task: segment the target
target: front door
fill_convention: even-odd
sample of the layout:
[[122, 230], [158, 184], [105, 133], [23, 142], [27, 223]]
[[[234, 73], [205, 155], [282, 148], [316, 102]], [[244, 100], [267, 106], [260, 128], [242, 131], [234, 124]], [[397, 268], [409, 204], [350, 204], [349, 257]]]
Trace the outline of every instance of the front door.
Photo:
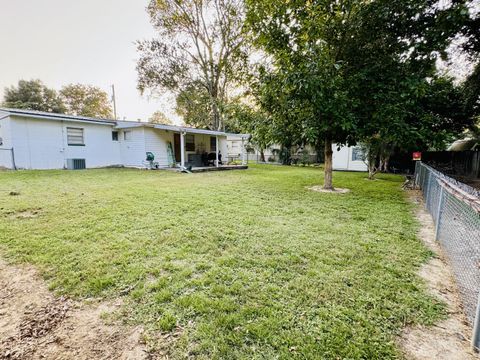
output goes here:
[[174, 148], [175, 160], [176, 162], [180, 162], [181, 160], [181, 154], [180, 145], [181, 147], [180, 138], [180, 134], [178, 133], [174, 133]]

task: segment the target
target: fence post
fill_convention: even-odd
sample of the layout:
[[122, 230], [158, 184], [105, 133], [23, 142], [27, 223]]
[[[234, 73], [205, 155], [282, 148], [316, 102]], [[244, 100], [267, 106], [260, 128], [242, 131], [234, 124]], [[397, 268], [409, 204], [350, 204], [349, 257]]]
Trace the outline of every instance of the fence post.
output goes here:
[[444, 201], [444, 187], [440, 184], [439, 183], [440, 189], [440, 195], [436, 217], [437, 220], [435, 226], [435, 240], [438, 241], [439, 237], [439, 232], [441, 219], [442, 209]]
[[474, 325], [472, 336], [472, 347], [475, 352], [478, 352], [480, 348], [480, 294], [477, 303], [476, 312], [475, 316]]
[[431, 172], [429, 171], [427, 171], [425, 177], [425, 183], [423, 187], [424, 199], [425, 204], [425, 208], [430, 212], [429, 205], [429, 201], [430, 189], [431, 185], [430, 184]]
[[422, 169], [423, 167], [421, 161], [416, 161], [415, 165], [414, 180], [414, 189], [417, 189], [417, 185], [420, 190], [421, 176]]

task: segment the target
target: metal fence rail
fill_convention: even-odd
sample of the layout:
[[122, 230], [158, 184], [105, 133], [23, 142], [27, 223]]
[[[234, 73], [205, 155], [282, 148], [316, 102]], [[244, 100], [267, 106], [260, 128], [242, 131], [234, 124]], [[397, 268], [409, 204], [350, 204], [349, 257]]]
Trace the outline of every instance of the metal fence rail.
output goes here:
[[[478, 305], [480, 285], [480, 191], [457, 181], [421, 162], [417, 162], [415, 170], [415, 184], [422, 190], [426, 208], [432, 216], [435, 224], [436, 234], [436, 240], [440, 242], [451, 265], [458, 288], [466, 316], [472, 326], [476, 323]], [[473, 339], [479, 339], [478, 329], [474, 329]], [[473, 344], [477, 349], [480, 344], [477, 342]]]

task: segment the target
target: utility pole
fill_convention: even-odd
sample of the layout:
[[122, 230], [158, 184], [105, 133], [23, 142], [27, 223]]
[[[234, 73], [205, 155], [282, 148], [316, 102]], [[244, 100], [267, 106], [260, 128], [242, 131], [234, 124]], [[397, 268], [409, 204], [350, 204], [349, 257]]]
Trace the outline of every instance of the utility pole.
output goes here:
[[113, 84], [111, 85], [112, 89], [112, 98], [114, 114], [114, 119], [117, 120], [116, 106], [115, 89]]

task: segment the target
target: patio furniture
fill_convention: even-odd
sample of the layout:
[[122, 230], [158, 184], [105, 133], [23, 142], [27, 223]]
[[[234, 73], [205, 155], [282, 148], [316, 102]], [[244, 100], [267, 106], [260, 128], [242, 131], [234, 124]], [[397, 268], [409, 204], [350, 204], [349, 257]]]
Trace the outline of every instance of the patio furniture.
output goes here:
[[[206, 166], [213, 166], [215, 165], [216, 157], [216, 153], [210, 152], [207, 157], [207, 161]], [[220, 166], [222, 163], [222, 159], [221, 161], [222, 156], [219, 152], [218, 157], [218, 162]]]

